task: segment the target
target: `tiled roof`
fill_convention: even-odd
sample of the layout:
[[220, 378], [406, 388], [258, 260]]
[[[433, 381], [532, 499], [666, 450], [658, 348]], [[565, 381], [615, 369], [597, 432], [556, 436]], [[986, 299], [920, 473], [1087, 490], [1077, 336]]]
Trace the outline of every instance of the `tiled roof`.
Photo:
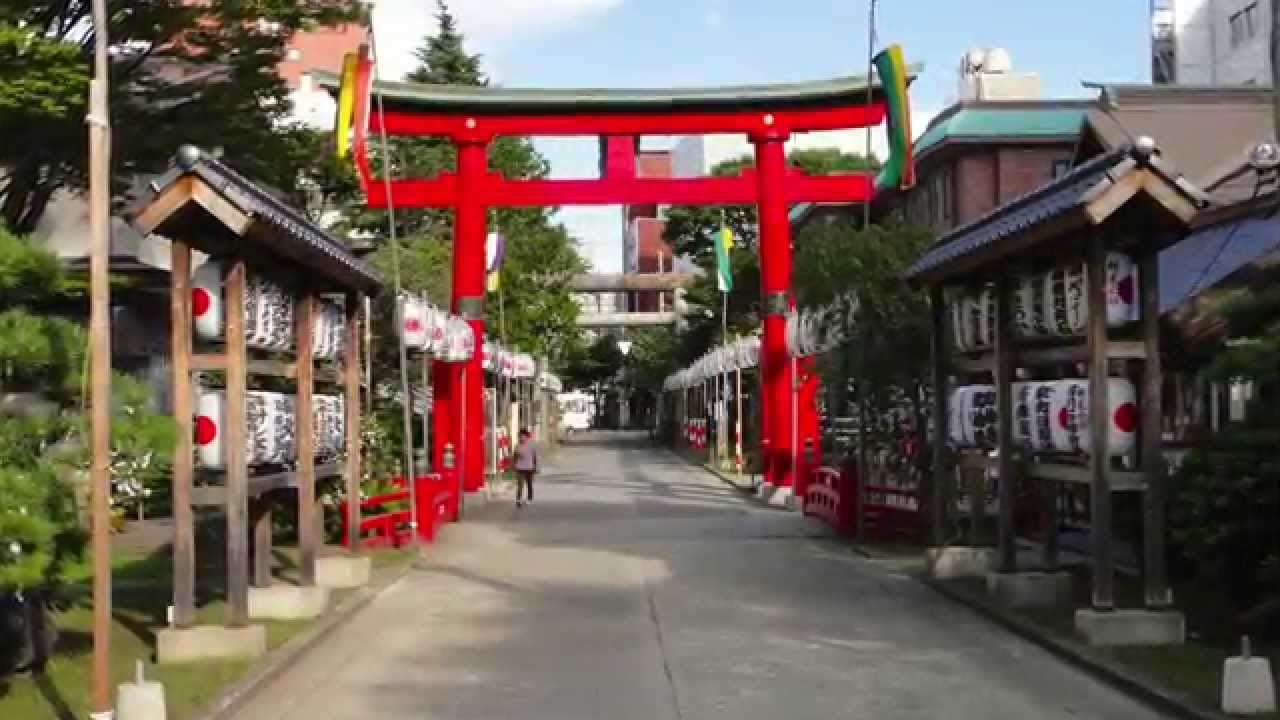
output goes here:
[[1130, 150], [1125, 148], [1098, 156], [1056, 180], [944, 235], [907, 270], [906, 277], [914, 277], [1000, 240], [1028, 227], [1052, 219], [1079, 205], [1086, 194], [1130, 154]]
[[1172, 310], [1200, 292], [1212, 287], [1246, 265], [1280, 248], [1280, 217], [1261, 213], [1198, 229], [1177, 243], [1161, 252], [1159, 258], [1160, 286], [1160, 307], [1162, 312]]
[[980, 249], [1020, 233], [1036, 225], [1052, 220], [1084, 206], [1096, 196], [1094, 190], [1104, 183], [1115, 183], [1136, 169], [1145, 168], [1162, 178], [1197, 207], [1208, 205], [1209, 198], [1162, 159], [1158, 149], [1154, 147], [1136, 149], [1130, 145], [1099, 155], [1076, 167], [1069, 173], [943, 236], [912, 265], [905, 274], [908, 279], [929, 272]]
[[1018, 105], [1009, 107], [975, 106], [963, 107], [932, 125], [915, 141], [915, 153], [920, 156], [947, 139], [962, 138], [1043, 138], [1060, 136], [1066, 138], [1078, 136], [1086, 114], [1085, 107], [1064, 107], [1060, 105], [1039, 108]]
[[[519, 88], [429, 84], [382, 81], [375, 84], [374, 89], [389, 107], [484, 113], [519, 110], [524, 112], [655, 110], [710, 108], [741, 109], [787, 106], [827, 106], [847, 102], [865, 103], [868, 90], [867, 76], [860, 75], [808, 82], [706, 87], [609, 89], [595, 88]], [[338, 87], [340, 78], [331, 72], [317, 70], [310, 73], [318, 85], [332, 89]], [[908, 69], [908, 80], [913, 79], [921, 70], [918, 66]], [[879, 90], [879, 80], [872, 80], [871, 90]]]
[[216, 158], [192, 146], [183, 146], [175, 157], [175, 167], [151, 182], [149, 188], [157, 196], [183, 176], [193, 175], [223, 196], [243, 213], [277, 230], [278, 237], [297, 244], [295, 252], [283, 254], [306, 258], [301, 261], [317, 272], [332, 276], [344, 285], [366, 290], [377, 290], [383, 283], [383, 278], [377, 271], [353, 255], [343, 243], [302, 214]]

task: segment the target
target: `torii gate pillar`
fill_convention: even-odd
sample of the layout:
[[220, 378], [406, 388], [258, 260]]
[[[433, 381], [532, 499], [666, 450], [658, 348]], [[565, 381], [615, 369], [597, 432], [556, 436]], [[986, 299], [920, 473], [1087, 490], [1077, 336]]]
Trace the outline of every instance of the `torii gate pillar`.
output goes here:
[[762, 300], [763, 332], [760, 361], [762, 384], [762, 427], [765, 433], [763, 448], [764, 481], [775, 487], [793, 487], [795, 476], [792, 457], [793, 396], [792, 391], [793, 371], [786, 344], [786, 315], [790, 304], [791, 286], [791, 245], [787, 198], [785, 192], [787, 170], [784, 144], [789, 136], [788, 131], [767, 129], [751, 136], [755, 149], [758, 186], [759, 246]]
[[476, 351], [467, 363], [437, 363], [433, 376], [433, 390], [439, 406], [434, 415], [434, 434], [439, 439], [434, 450], [433, 467], [443, 467], [443, 446], [446, 441], [454, 446], [455, 460], [465, 493], [479, 491], [484, 483], [484, 379], [481, 348], [484, 336], [485, 250], [487, 227], [486, 209], [480, 190], [487, 172], [487, 138], [461, 138], [456, 141], [458, 191], [455, 211], [452, 262], [452, 311], [466, 320], [476, 333]]

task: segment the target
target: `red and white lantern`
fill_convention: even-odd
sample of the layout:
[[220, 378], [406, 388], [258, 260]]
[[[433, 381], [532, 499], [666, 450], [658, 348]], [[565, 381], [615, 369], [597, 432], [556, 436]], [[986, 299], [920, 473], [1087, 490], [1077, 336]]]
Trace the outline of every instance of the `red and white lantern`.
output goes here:
[[417, 350], [423, 349], [426, 345], [429, 337], [426, 313], [428, 307], [426, 302], [419, 298], [406, 296], [401, 303], [401, 333], [406, 347]]
[[[1092, 439], [1089, 424], [1089, 380], [1064, 380], [1056, 383], [1051, 410], [1053, 449], [1060, 452], [1090, 452]], [[1135, 389], [1131, 381], [1125, 378], [1107, 378], [1108, 451], [1111, 456], [1133, 453], [1140, 418]]]
[[198, 338], [206, 340], [216, 340], [221, 338], [223, 333], [223, 282], [221, 265], [213, 261], [209, 261], [195, 269], [192, 279], [191, 303], [194, 327]]
[[203, 467], [213, 469], [221, 469], [225, 467], [223, 440], [225, 392], [220, 390], [204, 390], [199, 393], [195, 403], [194, 440], [199, 464]]

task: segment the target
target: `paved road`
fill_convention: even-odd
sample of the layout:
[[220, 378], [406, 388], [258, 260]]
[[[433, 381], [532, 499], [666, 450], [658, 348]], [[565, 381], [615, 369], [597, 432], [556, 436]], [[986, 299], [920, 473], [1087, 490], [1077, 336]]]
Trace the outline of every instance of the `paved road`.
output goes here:
[[860, 559], [828, 538], [818, 524], [785, 512], [759, 508], [710, 476], [646, 445], [640, 437], [593, 432], [560, 453], [541, 476], [534, 505], [517, 510], [509, 498], [491, 504], [447, 531], [443, 542], [429, 548], [419, 566], [278, 681], [241, 714], [243, 720], [363, 720], [377, 718], [428, 720], [764, 720], [822, 718], [1102, 718], [1147, 719], [1156, 715], [1089, 677], [932, 593], [891, 564]]

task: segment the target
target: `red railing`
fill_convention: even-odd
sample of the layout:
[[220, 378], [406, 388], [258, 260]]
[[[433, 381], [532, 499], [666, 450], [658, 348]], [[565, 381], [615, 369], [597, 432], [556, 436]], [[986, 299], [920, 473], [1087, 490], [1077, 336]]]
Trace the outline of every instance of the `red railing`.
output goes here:
[[[397, 547], [407, 544], [411, 537], [410, 522], [416, 513], [408, 505], [412, 496], [403, 477], [395, 477], [391, 483], [400, 489], [362, 499], [360, 503], [361, 510], [360, 533], [363, 547]], [[450, 481], [455, 474], [451, 471], [444, 473], [435, 473], [414, 478], [418, 507], [416, 512], [419, 538], [425, 541], [433, 540], [438, 526], [457, 518], [457, 502], [456, 481]], [[339, 505], [342, 528], [341, 535], [344, 544], [348, 544], [348, 521], [346, 500]], [[385, 506], [399, 503], [404, 505], [395, 509], [377, 512]]]
[[826, 465], [815, 468], [805, 491], [803, 506], [805, 514], [821, 518], [838, 531], [844, 531], [841, 512], [842, 500], [841, 488], [842, 484], [841, 472], [837, 469]]

